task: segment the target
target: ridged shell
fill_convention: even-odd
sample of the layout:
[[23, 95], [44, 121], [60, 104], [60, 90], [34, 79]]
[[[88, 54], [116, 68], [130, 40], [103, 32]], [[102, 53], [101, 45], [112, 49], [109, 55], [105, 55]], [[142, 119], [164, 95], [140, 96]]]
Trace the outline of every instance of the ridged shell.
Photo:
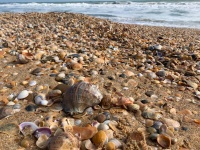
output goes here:
[[72, 86], [64, 93], [63, 100], [62, 105], [63, 103], [63, 108], [66, 113], [75, 114], [79, 113], [83, 113], [86, 108], [99, 104], [101, 101], [101, 100], [103, 97], [98, 88], [97, 87], [97, 86], [84, 82], [77, 82], [79, 83], [75, 84]]

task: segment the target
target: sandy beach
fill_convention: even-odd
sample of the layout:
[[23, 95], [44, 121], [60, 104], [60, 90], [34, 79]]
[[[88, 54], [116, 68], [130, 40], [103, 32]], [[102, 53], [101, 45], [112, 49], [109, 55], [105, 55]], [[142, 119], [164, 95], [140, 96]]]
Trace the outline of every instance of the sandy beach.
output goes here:
[[[122, 24], [81, 14], [59, 13], [0, 13], [0, 140], [0, 150], [32, 150], [47, 149], [51, 150], [78, 149], [84, 150], [91, 149], [100, 149], [113, 150], [117, 149], [136, 150], [158, 150], [162, 149], [181, 150], [199, 150], [200, 120], [200, 53], [200, 30], [196, 29], [160, 27]], [[83, 97], [84, 102], [79, 105], [78, 101]], [[28, 122], [26, 126], [22, 126], [22, 122]], [[78, 87], [83, 87], [80, 91]]]

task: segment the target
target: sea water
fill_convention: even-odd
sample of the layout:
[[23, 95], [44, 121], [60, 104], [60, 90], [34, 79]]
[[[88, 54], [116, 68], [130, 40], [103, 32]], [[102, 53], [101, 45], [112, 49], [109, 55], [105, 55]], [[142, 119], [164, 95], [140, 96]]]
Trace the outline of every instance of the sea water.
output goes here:
[[9, 12], [15, 12], [19, 13], [28, 12], [66, 12], [81, 13], [97, 17], [104, 18], [117, 22], [132, 24], [150, 25], [157, 26], [182, 27], [192, 28], [196, 28], [200, 29], [200, 0], [126, 0], [114, 0], [116, 1], [108, 0], [0, 0], [0, 13]]

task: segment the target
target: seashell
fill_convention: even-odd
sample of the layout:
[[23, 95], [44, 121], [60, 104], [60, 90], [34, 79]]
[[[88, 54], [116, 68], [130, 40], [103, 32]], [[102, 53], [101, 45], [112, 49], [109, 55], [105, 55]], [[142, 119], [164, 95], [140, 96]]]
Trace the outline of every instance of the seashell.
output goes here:
[[63, 73], [59, 73], [56, 77], [55, 80], [58, 81], [62, 81], [65, 77], [65, 73], [61, 72]]
[[38, 83], [34, 80], [29, 82], [29, 86], [34, 86]]
[[106, 115], [102, 114], [99, 114], [96, 118], [96, 119], [99, 123], [103, 123], [106, 119]]
[[114, 139], [113, 138], [114, 131], [110, 130], [104, 130], [104, 132], [105, 132], [109, 142], [110, 139]]
[[34, 98], [35, 104], [40, 105], [42, 100], [46, 99], [46, 98], [45, 94], [41, 93]]
[[89, 107], [96, 105], [100, 103], [103, 96], [102, 95], [97, 87], [97, 86], [88, 83], [82, 82], [78, 82], [69, 88], [64, 94], [63, 99], [63, 103], [62, 101], [64, 111], [67, 113], [73, 114], [74, 113], [83, 113], [84, 110]]
[[114, 144], [116, 148], [118, 148], [122, 146], [122, 143], [118, 140], [115, 138], [114, 138], [109, 141], [109, 142]]
[[48, 145], [49, 141], [48, 140], [48, 136], [44, 134], [42, 134], [38, 139], [36, 142], [36, 146], [42, 149], [46, 148]]
[[42, 74], [41, 71], [42, 73], [42, 68], [37, 68], [33, 70], [30, 72], [30, 73], [34, 75], [38, 75]]
[[121, 97], [117, 99], [117, 102], [112, 102], [116, 104], [114, 105], [121, 106], [127, 106], [133, 103], [133, 101], [128, 98], [124, 97]]
[[48, 101], [46, 100], [41, 100], [40, 103], [42, 106], [47, 106], [48, 105]]
[[50, 137], [51, 135], [51, 130], [50, 129], [45, 127], [40, 127], [42, 128], [38, 128], [34, 131], [33, 135], [37, 138], [38, 138], [43, 135], [47, 135], [45, 136]]
[[18, 94], [17, 99], [22, 99], [26, 98], [29, 94], [29, 91], [25, 90], [22, 91]]
[[18, 54], [17, 58], [19, 62], [23, 64], [27, 63], [34, 58], [33, 54], [32, 54], [28, 52], [24, 51], [24, 52], [21, 53], [23, 54]]
[[171, 138], [163, 134], [159, 134], [157, 138], [157, 140], [158, 144], [164, 148], [169, 148], [171, 145]]
[[81, 70], [83, 67], [83, 65], [79, 63], [72, 63], [71, 66], [72, 69], [75, 70]]
[[86, 140], [82, 142], [81, 145], [81, 150], [96, 150], [96, 149], [95, 145], [90, 141], [92, 140]]
[[20, 124], [19, 127], [20, 130], [24, 136], [28, 135], [32, 135], [37, 128], [38, 130], [38, 127], [35, 123], [31, 122], [24, 122]]
[[167, 126], [171, 126], [175, 128], [179, 128], [180, 127], [180, 123], [179, 122], [172, 119], [162, 118], [162, 120]]
[[101, 101], [100, 105], [101, 105], [103, 109], [109, 109], [111, 106], [111, 95], [104, 95], [102, 100]]
[[80, 145], [79, 141], [78, 140], [72, 133], [68, 132], [66, 133], [62, 133], [57, 135], [53, 137], [49, 140], [48, 149], [49, 150], [66, 150], [79, 149]]
[[115, 144], [112, 142], [108, 142], [105, 147], [106, 150], [116, 150]]
[[137, 104], [131, 104], [127, 106], [128, 110], [133, 111], [133, 112], [139, 110], [140, 108], [141, 107]]
[[91, 138], [98, 132], [96, 128], [96, 127], [91, 126], [85, 127], [73, 126], [73, 131], [71, 132], [75, 135], [78, 135], [80, 140], [86, 140]]
[[92, 138], [92, 142], [93, 142], [95, 146], [100, 147], [104, 147], [102, 146], [106, 143], [108, 139], [105, 132], [101, 130], [102, 131], [97, 132]]
[[98, 127], [99, 132], [101, 130], [108, 130], [109, 128], [109, 126], [107, 124], [101, 123], [100, 124]]
[[28, 147], [30, 147], [35, 144], [34, 141], [35, 143], [34, 137], [30, 136], [25, 136], [27, 137], [24, 137], [22, 141], [20, 143], [21, 146], [27, 149], [31, 149]]
[[155, 133], [153, 133], [149, 135], [149, 139], [153, 141], [155, 141], [157, 138], [159, 134]]
[[14, 114], [15, 113], [12, 106], [6, 106], [1, 108], [0, 109], [0, 119], [2, 119], [6, 117], [8, 117]]

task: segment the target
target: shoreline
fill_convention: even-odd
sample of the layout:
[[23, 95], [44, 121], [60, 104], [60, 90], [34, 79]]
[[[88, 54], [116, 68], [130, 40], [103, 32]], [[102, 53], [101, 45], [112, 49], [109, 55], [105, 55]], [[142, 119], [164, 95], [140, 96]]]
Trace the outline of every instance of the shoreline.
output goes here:
[[183, 29], [189, 29], [196, 30], [200, 30], [200, 28], [196, 28], [192, 27], [190, 28], [186, 27], [170, 26], [165, 26], [157, 25], [159, 26], [147, 25], [139, 24], [125, 23], [113, 21], [109, 19], [100, 17], [95, 17], [95, 16], [82, 13], [65, 12], [54, 11], [50, 12], [0, 12], [0, 15], [7, 14], [15, 15], [16, 14], [35, 14], [33, 13], [40, 14], [47, 14], [52, 13], [69, 14], [84, 15], [90, 17], [96, 18], [98, 19], [107, 20], [113, 23], [119, 24], [130, 25], [140, 26], [153, 27], [168, 28]]
[[[121, 142], [112, 149], [156, 149], [169, 148], [173, 150], [187, 150], [191, 149], [196, 150], [200, 149], [198, 141], [200, 140], [199, 120], [200, 118], [199, 104], [200, 94], [200, 56], [199, 52], [200, 48], [200, 29], [148, 26], [130, 24], [116, 23], [106, 19], [102, 19], [82, 14], [50, 12], [52, 13], [8, 13], [0, 14], [0, 137], [1, 141], [0, 145], [0, 149], [17, 150], [27, 149], [34, 150], [40, 149], [36, 145], [37, 140], [28, 129], [28, 133], [23, 135], [18, 126], [24, 122], [31, 122], [35, 124], [39, 127], [47, 127], [51, 132], [48, 143], [48, 150], [53, 142], [53, 137], [57, 136], [54, 132], [64, 132], [72, 134], [73, 139], [80, 142], [83, 148], [85, 145], [76, 134], [85, 134], [80, 131], [90, 132], [94, 135], [90, 137], [86, 136], [89, 141], [91, 140], [90, 144], [95, 150], [98, 147], [111, 149], [107, 143], [98, 143], [98, 138], [105, 140], [111, 141], [112, 138]], [[66, 114], [62, 109], [64, 103], [66, 99], [60, 95], [66, 95], [68, 88], [81, 82], [93, 84], [98, 87], [100, 92], [104, 97], [97, 107], [91, 107], [78, 115], [71, 116]], [[104, 129], [106, 136], [96, 138], [91, 138], [96, 134], [97, 120], [101, 125], [98, 130]], [[39, 102], [34, 99], [41, 94], [45, 95], [42, 100], [47, 100]], [[20, 92], [28, 90], [28, 94], [21, 98]], [[77, 149], [80, 149], [80, 145], [72, 142]], [[69, 114], [80, 109], [75, 110], [71, 107]], [[94, 103], [95, 99], [91, 96], [89, 99]], [[72, 122], [66, 122], [66, 118], [72, 120]], [[75, 107], [79, 105], [72, 105]]]

